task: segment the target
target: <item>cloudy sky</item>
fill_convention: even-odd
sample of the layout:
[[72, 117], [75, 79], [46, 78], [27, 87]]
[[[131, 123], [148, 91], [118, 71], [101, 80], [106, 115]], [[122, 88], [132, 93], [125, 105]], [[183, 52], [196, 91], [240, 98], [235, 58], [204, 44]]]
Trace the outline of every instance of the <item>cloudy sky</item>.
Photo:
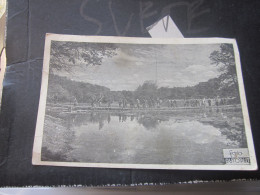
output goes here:
[[126, 44], [116, 44], [117, 48], [117, 55], [111, 58], [104, 57], [102, 65], [98, 66], [86, 66], [86, 63], [76, 64], [71, 73], [61, 71], [53, 73], [78, 81], [101, 85], [109, 88], [114, 91], [121, 90], [134, 90], [146, 81], [155, 81], [159, 87], [180, 87], [193, 86], [201, 82], [207, 81], [212, 78], [216, 78], [219, 74], [216, 67], [211, 64], [209, 57], [211, 52], [215, 50], [219, 50], [219, 44], [183, 45], [148, 45]]

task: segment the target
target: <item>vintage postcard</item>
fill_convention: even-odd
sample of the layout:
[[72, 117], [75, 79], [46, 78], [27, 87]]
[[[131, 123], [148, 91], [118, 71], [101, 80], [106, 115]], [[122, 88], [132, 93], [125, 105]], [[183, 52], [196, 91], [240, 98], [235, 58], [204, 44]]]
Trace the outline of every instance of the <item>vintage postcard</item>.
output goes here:
[[239, 53], [236, 41], [232, 39], [209, 38], [191, 39], [163, 39], [79, 36], [69, 35], [46, 34], [41, 91], [32, 160], [33, 165], [73, 166], [79, 167], [133, 168], [152, 169], [183, 169], [206, 170], [256, 170], [257, 166], [240, 64]]

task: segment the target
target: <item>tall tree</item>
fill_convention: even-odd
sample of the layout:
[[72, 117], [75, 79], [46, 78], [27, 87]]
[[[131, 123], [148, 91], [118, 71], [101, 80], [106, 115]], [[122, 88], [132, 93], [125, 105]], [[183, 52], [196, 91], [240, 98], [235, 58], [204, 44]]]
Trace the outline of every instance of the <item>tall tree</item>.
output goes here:
[[210, 55], [210, 58], [213, 64], [217, 66], [219, 71], [221, 74], [219, 78], [221, 79], [221, 87], [229, 87], [233, 86], [235, 87], [237, 86], [237, 82], [236, 67], [234, 54], [233, 45], [231, 44], [221, 44], [220, 46], [220, 50], [213, 51]]
[[85, 64], [85, 66], [92, 66], [101, 65], [104, 57], [112, 57], [116, 55], [116, 47], [114, 44], [106, 43], [90, 43], [74, 42], [70, 42], [52, 41], [51, 46], [50, 71], [55, 70], [59, 71], [62, 70], [69, 72], [73, 70], [72, 66], [79, 66], [83, 64]]
[[154, 81], [146, 81], [135, 90], [135, 94], [138, 98], [145, 99], [153, 98], [154, 100], [157, 96], [157, 91], [158, 87]]

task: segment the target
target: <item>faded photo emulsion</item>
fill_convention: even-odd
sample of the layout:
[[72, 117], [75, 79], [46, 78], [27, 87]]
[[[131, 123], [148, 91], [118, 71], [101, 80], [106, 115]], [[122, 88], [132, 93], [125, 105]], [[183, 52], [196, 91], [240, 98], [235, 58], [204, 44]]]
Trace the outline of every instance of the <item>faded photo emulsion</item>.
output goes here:
[[40, 165], [124, 168], [170, 169], [225, 170], [253, 170], [257, 169], [254, 149], [245, 95], [238, 49], [235, 40], [214, 38], [190, 39], [162, 39], [82, 36], [47, 34], [46, 38], [41, 92], [33, 152], [33, 165]]

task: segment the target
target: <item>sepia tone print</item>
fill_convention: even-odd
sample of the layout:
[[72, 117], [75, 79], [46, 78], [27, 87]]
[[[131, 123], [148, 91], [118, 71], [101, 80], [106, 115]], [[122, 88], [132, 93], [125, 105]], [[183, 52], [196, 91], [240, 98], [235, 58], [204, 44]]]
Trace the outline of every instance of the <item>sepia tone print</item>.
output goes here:
[[[243, 83], [237, 75], [242, 73], [237, 71], [238, 64], [233, 40], [219, 39], [195, 39], [184, 41], [171, 39], [167, 42], [158, 39], [154, 42], [150, 39], [132, 38], [87, 37], [54, 35], [47, 35], [44, 61], [45, 71], [43, 75], [43, 85], [46, 89], [45, 98], [42, 90], [39, 111], [43, 110], [38, 118], [35, 140], [34, 153], [35, 164], [67, 166], [113, 167], [126, 168], [205, 169], [255, 169], [255, 159], [250, 127], [244, 96], [243, 87]], [[44, 86], [44, 81], [48, 81], [48, 85]], [[244, 102], [241, 104], [241, 95]]]

